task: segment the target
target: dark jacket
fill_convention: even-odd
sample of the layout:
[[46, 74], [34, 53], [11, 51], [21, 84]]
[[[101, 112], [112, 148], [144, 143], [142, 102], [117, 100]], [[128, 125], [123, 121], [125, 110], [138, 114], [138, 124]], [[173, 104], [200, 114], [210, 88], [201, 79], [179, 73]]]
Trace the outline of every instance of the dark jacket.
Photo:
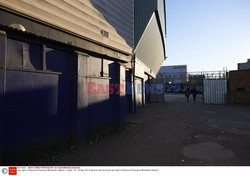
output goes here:
[[185, 91], [185, 95], [186, 97], [190, 96], [190, 89], [188, 87]]
[[195, 87], [194, 87], [191, 92], [193, 95], [194, 96], [196, 96], [197, 95], [197, 91]]

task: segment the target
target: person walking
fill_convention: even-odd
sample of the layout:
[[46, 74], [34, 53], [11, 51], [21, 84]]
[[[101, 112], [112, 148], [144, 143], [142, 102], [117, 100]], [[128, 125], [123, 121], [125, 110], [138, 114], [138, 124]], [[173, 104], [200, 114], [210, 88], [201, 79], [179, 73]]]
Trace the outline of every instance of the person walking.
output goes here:
[[196, 98], [197, 92], [196, 87], [194, 87], [191, 92], [192, 92], [194, 103], [196, 102]]
[[189, 88], [186, 88], [185, 92], [185, 96], [187, 100], [187, 102], [189, 102], [190, 90]]

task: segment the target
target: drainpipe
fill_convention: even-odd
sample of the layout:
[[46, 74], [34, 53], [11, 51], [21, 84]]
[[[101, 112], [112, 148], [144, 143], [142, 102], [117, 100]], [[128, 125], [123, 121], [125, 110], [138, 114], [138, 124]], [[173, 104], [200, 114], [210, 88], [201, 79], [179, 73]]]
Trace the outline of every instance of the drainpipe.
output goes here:
[[4, 31], [0, 31], [0, 125], [1, 123], [0, 132], [0, 165], [3, 165], [4, 146], [4, 131], [5, 111], [5, 105], [4, 98], [5, 100], [6, 78], [6, 66], [7, 48], [7, 36], [5, 32]]
[[132, 83], [133, 87], [133, 113], [136, 113], [136, 94], [135, 79], [135, 70], [136, 56], [133, 50], [132, 61], [132, 79], [133, 85]]

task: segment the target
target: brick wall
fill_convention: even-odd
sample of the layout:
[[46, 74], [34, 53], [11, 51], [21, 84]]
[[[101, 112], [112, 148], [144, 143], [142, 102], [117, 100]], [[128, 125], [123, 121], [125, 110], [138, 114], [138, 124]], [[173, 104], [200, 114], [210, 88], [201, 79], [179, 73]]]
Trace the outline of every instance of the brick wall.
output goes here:
[[250, 104], [250, 69], [248, 70], [247, 70], [229, 71], [229, 91], [228, 95], [229, 99], [229, 103], [236, 104]]
[[228, 100], [229, 102], [227, 103], [234, 104], [250, 104], [250, 92], [242, 92], [236, 91], [232, 91], [228, 93]]
[[250, 69], [248, 70], [232, 71], [229, 72], [229, 90], [232, 91], [241, 91], [239, 90], [243, 91], [243, 89], [247, 91], [250, 91]]

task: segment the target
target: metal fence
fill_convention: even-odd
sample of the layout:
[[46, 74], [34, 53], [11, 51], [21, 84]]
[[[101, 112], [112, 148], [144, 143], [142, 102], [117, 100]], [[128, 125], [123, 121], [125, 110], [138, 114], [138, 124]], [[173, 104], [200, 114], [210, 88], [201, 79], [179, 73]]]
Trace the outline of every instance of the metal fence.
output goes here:
[[203, 81], [204, 93], [204, 103], [209, 104], [226, 104], [227, 85], [227, 79], [207, 79]]
[[158, 79], [163, 79], [166, 87], [166, 92], [181, 93], [183, 93], [187, 87], [191, 87], [191, 88], [195, 86], [197, 90], [199, 93], [203, 93], [204, 99], [204, 103], [209, 104], [226, 104], [227, 84], [228, 74], [227, 70], [223, 70], [219, 71], [201, 71], [197, 72], [165, 73], [159, 73], [157, 76]]
[[183, 83], [187, 82], [194, 81], [202, 83], [205, 79], [227, 79], [228, 77], [227, 70], [223, 70], [219, 71], [206, 71], [188, 72], [182, 72], [164, 73], [159, 73], [157, 74], [157, 78], [160, 78], [164, 80], [166, 84], [167, 83], [169, 82], [174, 83]]

